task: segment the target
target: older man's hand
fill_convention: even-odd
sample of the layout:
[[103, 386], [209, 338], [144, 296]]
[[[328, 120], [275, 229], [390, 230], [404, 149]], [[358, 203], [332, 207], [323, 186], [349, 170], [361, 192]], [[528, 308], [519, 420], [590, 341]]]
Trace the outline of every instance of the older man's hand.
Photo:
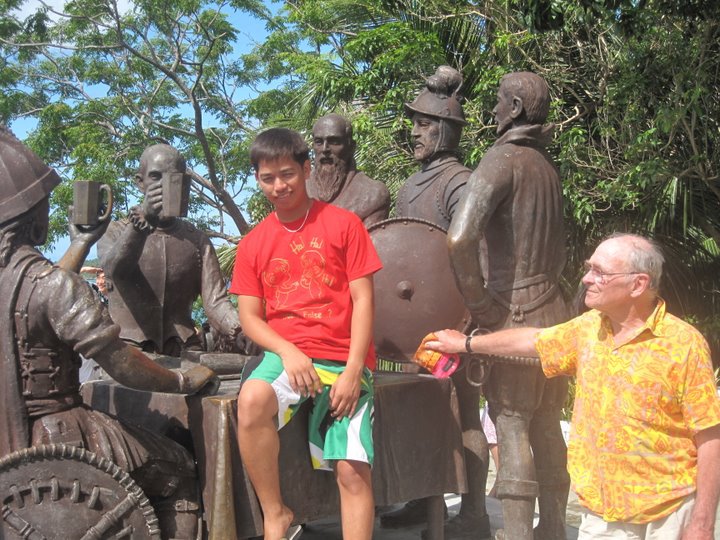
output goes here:
[[427, 349], [444, 353], [460, 353], [465, 352], [465, 345], [466, 335], [456, 330], [447, 329], [435, 332], [436, 339], [425, 342], [425, 348]]

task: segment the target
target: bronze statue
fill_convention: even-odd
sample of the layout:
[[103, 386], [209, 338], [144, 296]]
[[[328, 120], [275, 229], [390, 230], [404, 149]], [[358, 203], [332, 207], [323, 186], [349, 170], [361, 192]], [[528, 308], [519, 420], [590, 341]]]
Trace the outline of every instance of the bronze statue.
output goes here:
[[328, 202], [351, 211], [358, 215], [367, 228], [389, 216], [390, 195], [386, 186], [381, 182], [370, 178], [362, 172], [357, 170], [354, 156], [355, 148], [351, 123], [339, 114], [329, 114], [318, 119], [313, 126], [314, 169], [307, 183], [307, 190], [310, 197]]
[[[90, 247], [103, 232], [107, 222], [91, 229], [75, 229], [69, 250], [58, 266], [54, 266], [33, 247], [45, 243], [48, 227], [49, 195], [61, 178], [5, 128], [0, 128], [0, 288], [5, 314], [0, 320], [0, 345], [3, 363], [0, 380], [0, 457], [13, 455], [30, 447], [55, 444], [53, 457], [59, 459], [69, 446], [84, 449], [110, 461], [131, 475], [154, 502], [165, 538], [195, 538], [199, 507], [193, 458], [183, 447], [154, 433], [127, 425], [83, 405], [79, 390], [80, 355], [94, 358], [111, 376], [127, 386], [164, 392], [191, 393], [217, 381], [213, 371], [199, 365], [183, 373], [166, 370], [120, 340], [119, 331], [89, 285], [77, 273]], [[35, 513], [26, 529], [54, 526], [52, 538], [80, 537], [62, 533], [74, 529], [74, 524], [53, 522], [54, 504], [60, 509], [76, 501], [83, 488], [81, 478], [72, 494], [54, 488], [53, 495], [45, 498], [47, 510]], [[4, 521], [13, 528], [23, 521], [18, 515], [12, 524], [3, 513]], [[73, 450], [67, 455], [86, 459]], [[110, 515], [103, 516], [106, 529]]]
[[412, 104], [406, 104], [406, 114], [412, 119], [413, 127], [411, 134], [413, 141], [414, 158], [421, 163], [421, 170], [409, 177], [398, 193], [396, 204], [397, 216], [426, 219], [447, 230], [467, 179], [471, 171], [458, 160], [458, 150], [462, 127], [466, 124], [458, 93], [462, 83], [462, 74], [448, 66], [440, 66], [434, 75], [427, 79], [426, 88]]
[[143, 204], [132, 208], [127, 219], [111, 223], [107, 232], [98, 242], [98, 253], [101, 265], [105, 272], [110, 314], [114, 322], [120, 326], [122, 339], [148, 352], [179, 356], [182, 350], [201, 350], [201, 341], [191, 317], [193, 301], [200, 295], [210, 324], [222, 333], [242, 341], [240, 325], [236, 310], [229, 300], [215, 251], [206, 234], [178, 216], [181, 212], [169, 212], [165, 205], [174, 198], [188, 200], [189, 181], [175, 183], [178, 188], [168, 188], [174, 178], [187, 177], [185, 160], [178, 151], [165, 143], [147, 147], [141, 156], [139, 170], [134, 179], [145, 195]]
[[[406, 105], [406, 112], [413, 121], [414, 158], [422, 164], [420, 171], [412, 175], [399, 190], [396, 211], [399, 217], [409, 217], [427, 220], [446, 230], [460, 202], [471, 171], [458, 160], [458, 149], [462, 128], [466, 124], [458, 90], [462, 84], [462, 75], [450, 66], [440, 66], [432, 76], [427, 79], [426, 88], [413, 103]], [[457, 538], [469, 535], [475, 538], [490, 537], [490, 527], [485, 505], [485, 489], [487, 478], [489, 457], [487, 443], [481, 427], [479, 411], [480, 388], [469, 383], [467, 375], [470, 361], [466, 360], [464, 369], [457, 371], [452, 377], [458, 393], [468, 482], [468, 493], [463, 494], [459, 515], [444, 525], [447, 538]], [[381, 517], [381, 525], [388, 527], [401, 527], [421, 523], [426, 513], [426, 500], [410, 501], [404, 508]]]
[[[558, 287], [559, 278], [566, 261], [562, 193], [559, 173], [545, 149], [552, 137], [552, 126], [544, 125], [549, 109], [549, 91], [544, 79], [532, 73], [519, 71], [502, 77], [494, 112], [499, 138], [485, 155], [468, 181], [463, 199], [453, 217], [448, 236], [451, 261], [459, 288], [476, 324], [481, 328], [494, 331], [501, 328], [526, 325], [545, 327], [568, 319], [568, 309]], [[540, 521], [533, 537], [538, 540], [565, 539], [564, 519], [570, 479], [566, 470], [566, 449], [560, 427], [560, 414], [567, 392], [567, 380], [564, 376], [547, 381], [538, 367], [497, 363], [492, 365], [486, 390], [491, 416], [495, 422], [500, 450], [497, 496], [502, 500], [505, 529], [504, 538], [515, 540], [531, 540], [535, 497], [539, 496]]]

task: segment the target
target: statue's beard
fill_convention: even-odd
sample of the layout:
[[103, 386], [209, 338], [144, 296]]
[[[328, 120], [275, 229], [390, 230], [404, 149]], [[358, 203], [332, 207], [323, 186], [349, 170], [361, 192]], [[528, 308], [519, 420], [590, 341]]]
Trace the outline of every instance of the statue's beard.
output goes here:
[[336, 198], [344, 186], [348, 171], [348, 164], [343, 160], [338, 160], [333, 163], [318, 163], [314, 169], [313, 174], [316, 193], [319, 199], [326, 202], [330, 202]]

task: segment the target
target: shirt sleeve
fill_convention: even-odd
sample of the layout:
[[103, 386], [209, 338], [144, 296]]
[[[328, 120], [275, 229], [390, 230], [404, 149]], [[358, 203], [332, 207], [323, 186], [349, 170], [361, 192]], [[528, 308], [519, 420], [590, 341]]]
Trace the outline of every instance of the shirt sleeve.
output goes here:
[[539, 355], [544, 374], [548, 377], [563, 375], [575, 375], [577, 370], [579, 325], [582, 324], [582, 317], [578, 317], [567, 322], [541, 330], [536, 337], [535, 345]]
[[229, 290], [232, 294], [248, 296], [263, 297], [263, 291], [261, 277], [258, 272], [257, 265], [255, 264], [256, 258], [251, 252], [253, 251], [253, 242], [251, 236], [246, 236], [237, 246], [236, 256], [231, 283]]
[[373, 274], [382, 268], [382, 263], [377, 253], [367, 230], [360, 219], [356, 215], [351, 215], [351, 220], [348, 232], [348, 239], [346, 251], [346, 273], [349, 281]]
[[680, 398], [680, 402], [684, 419], [686, 424], [693, 434], [716, 425], [720, 424], [720, 398], [717, 393], [709, 348], [704, 338], [698, 334], [693, 339], [694, 343], [690, 346], [686, 366], [685, 378]]
[[39, 314], [45, 312], [49, 324], [53, 329], [59, 340], [69, 345], [77, 352], [88, 358], [98, 358], [103, 356], [105, 349], [121, 347], [122, 343], [119, 338], [120, 328], [112, 322], [106, 310], [97, 297], [88, 283], [75, 273], [58, 268], [54, 268], [40, 280], [41, 286], [37, 288], [38, 293], [33, 296], [33, 305]]

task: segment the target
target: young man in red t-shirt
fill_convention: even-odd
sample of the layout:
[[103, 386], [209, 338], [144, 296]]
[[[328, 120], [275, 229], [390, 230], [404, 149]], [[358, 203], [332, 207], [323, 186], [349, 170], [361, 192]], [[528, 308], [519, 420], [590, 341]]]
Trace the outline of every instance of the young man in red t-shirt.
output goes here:
[[266, 350], [261, 362], [245, 380], [238, 398], [238, 434], [241, 456], [263, 510], [265, 539], [295, 538], [300, 528], [291, 526], [294, 513], [282, 502], [278, 466], [279, 442], [277, 430], [285, 425], [303, 401], [313, 397], [314, 402], [309, 424], [309, 444], [314, 468], [334, 470], [340, 494], [343, 536], [345, 540], [369, 540], [372, 536], [374, 509], [370, 468], [373, 459], [372, 436], [373, 392], [371, 370], [376, 362], [372, 342], [373, 294], [372, 274], [382, 266], [361, 220], [350, 212], [308, 197], [305, 185], [310, 173], [309, 149], [299, 133], [278, 127], [259, 134], [249, 152], [260, 188], [276, 209], [240, 242], [230, 292], [237, 294], [241, 324], [249, 338]]

